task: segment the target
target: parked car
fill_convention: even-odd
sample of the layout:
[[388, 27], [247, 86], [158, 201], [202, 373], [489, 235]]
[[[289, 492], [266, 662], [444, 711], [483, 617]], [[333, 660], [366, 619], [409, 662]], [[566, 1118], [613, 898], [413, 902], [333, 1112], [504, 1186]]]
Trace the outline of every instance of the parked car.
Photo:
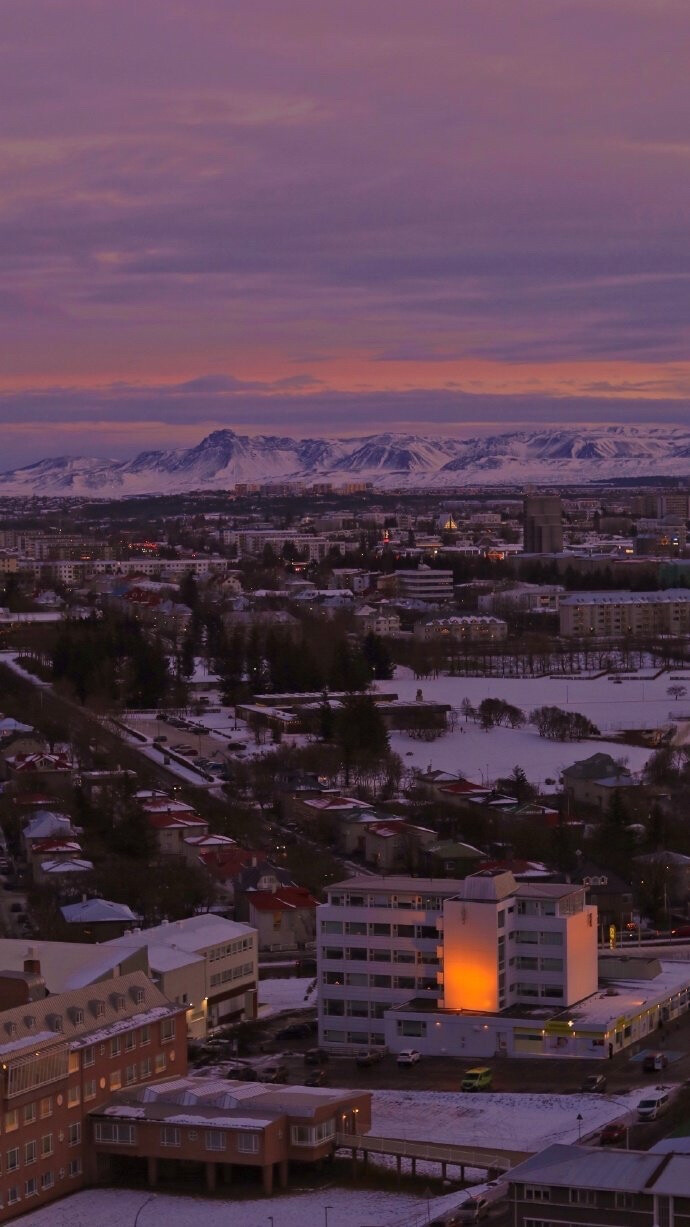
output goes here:
[[668, 1064], [668, 1059], [665, 1053], [659, 1051], [650, 1053], [644, 1057], [643, 1064], [643, 1072], [657, 1072], [666, 1068]]
[[605, 1075], [593, 1073], [587, 1076], [582, 1085], [582, 1091], [586, 1093], [601, 1093], [606, 1090], [607, 1082]]
[[397, 1055], [397, 1063], [399, 1067], [406, 1067], [411, 1066], [419, 1062], [421, 1056], [420, 1052], [414, 1049], [406, 1049], [400, 1051]]
[[318, 1068], [310, 1073], [308, 1077], [305, 1080], [305, 1086], [309, 1087], [327, 1085], [328, 1083], [326, 1072], [323, 1068]]
[[288, 1071], [286, 1066], [282, 1064], [270, 1064], [259, 1070], [257, 1076], [257, 1080], [262, 1083], [284, 1083], [287, 1081]]
[[639, 1102], [637, 1109], [638, 1120], [643, 1121], [651, 1121], [656, 1119], [666, 1111], [670, 1104], [670, 1094], [664, 1091], [660, 1091], [648, 1095]]
[[609, 1145], [614, 1146], [625, 1143], [627, 1134], [627, 1128], [622, 1122], [611, 1122], [602, 1129], [599, 1139], [599, 1144], [603, 1146]]
[[305, 1064], [318, 1066], [329, 1063], [329, 1054], [320, 1048], [311, 1048], [306, 1051], [304, 1055]]
[[384, 1057], [384, 1053], [382, 1049], [373, 1049], [368, 1051], [360, 1053], [356, 1056], [356, 1065], [360, 1068], [367, 1068], [375, 1065], [381, 1062]]
[[466, 1072], [461, 1083], [461, 1091], [465, 1092], [469, 1092], [485, 1090], [491, 1088], [492, 1078], [492, 1070], [488, 1067], [476, 1067]]
[[490, 1202], [485, 1198], [479, 1196], [471, 1198], [464, 1202], [453, 1211], [452, 1220], [452, 1224], [472, 1224], [478, 1222], [489, 1214]]
[[153, 738], [153, 744], [155, 745], [165, 743], [168, 739], [166, 735], [159, 735]]

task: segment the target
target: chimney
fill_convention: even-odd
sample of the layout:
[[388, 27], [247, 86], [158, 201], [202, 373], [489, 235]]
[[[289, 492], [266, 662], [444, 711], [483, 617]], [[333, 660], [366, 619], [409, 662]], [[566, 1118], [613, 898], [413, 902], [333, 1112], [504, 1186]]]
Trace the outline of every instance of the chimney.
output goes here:
[[37, 958], [35, 948], [29, 947], [27, 951], [27, 955], [24, 960], [23, 967], [24, 973], [29, 974], [41, 975], [41, 968], [40, 959]]

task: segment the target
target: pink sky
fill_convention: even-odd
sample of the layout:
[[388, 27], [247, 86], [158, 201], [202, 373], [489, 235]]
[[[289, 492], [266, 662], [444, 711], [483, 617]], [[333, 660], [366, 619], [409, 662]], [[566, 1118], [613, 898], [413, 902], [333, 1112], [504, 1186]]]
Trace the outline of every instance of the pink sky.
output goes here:
[[690, 3], [675, 0], [300, 0], [4, 0], [0, 49], [0, 407], [4, 444], [0, 467], [59, 451], [127, 454], [141, 447], [193, 442], [215, 425], [293, 433], [345, 433], [374, 428], [462, 431], [547, 422], [687, 420], [690, 160], [690, 89], [687, 70]]

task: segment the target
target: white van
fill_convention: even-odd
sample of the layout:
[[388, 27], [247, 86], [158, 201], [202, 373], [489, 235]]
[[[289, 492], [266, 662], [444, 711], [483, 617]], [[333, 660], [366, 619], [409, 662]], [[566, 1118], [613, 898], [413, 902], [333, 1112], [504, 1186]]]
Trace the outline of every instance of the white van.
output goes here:
[[643, 1121], [651, 1121], [656, 1119], [665, 1112], [670, 1103], [670, 1093], [663, 1091], [649, 1093], [639, 1103], [637, 1109], [638, 1120]]

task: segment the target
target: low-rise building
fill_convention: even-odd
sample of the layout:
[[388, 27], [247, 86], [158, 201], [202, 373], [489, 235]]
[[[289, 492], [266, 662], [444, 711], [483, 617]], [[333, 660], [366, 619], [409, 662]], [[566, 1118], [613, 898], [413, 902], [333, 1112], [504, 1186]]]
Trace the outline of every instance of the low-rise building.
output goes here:
[[144, 1159], [149, 1186], [156, 1187], [163, 1165], [176, 1176], [193, 1174], [202, 1165], [207, 1191], [212, 1192], [222, 1183], [230, 1184], [233, 1171], [252, 1168], [260, 1170], [264, 1194], [271, 1195], [275, 1183], [286, 1189], [291, 1167], [319, 1164], [333, 1156], [338, 1135], [368, 1132], [371, 1126], [371, 1094], [365, 1091], [270, 1085], [205, 1078], [180, 1077], [165, 1083], [122, 1091], [90, 1114], [90, 1137], [96, 1160], [96, 1174], [100, 1180], [112, 1179], [116, 1172], [138, 1176]]

